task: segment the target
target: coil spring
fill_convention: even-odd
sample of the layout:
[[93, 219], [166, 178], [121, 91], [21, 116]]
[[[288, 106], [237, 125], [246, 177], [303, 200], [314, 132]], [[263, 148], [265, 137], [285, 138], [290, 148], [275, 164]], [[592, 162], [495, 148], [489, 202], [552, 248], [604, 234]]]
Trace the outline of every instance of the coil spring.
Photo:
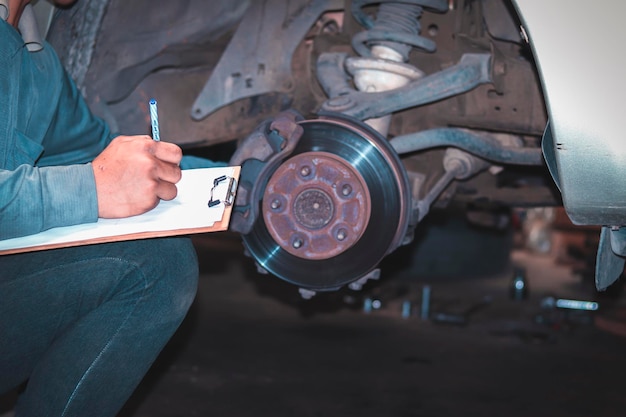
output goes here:
[[[401, 54], [406, 62], [412, 46], [432, 53], [436, 48], [436, 44], [432, 40], [419, 35], [421, 27], [419, 20], [424, 7], [434, 11], [443, 12], [447, 10], [448, 6], [447, 0], [353, 0], [351, 11], [356, 21], [367, 29], [355, 35], [352, 41], [352, 46], [359, 55], [367, 57], [371, 55], [370, 46], [375, 44], [388, 46]], [[375, 21], [363, 10], [366, 5], [381, 4]]]

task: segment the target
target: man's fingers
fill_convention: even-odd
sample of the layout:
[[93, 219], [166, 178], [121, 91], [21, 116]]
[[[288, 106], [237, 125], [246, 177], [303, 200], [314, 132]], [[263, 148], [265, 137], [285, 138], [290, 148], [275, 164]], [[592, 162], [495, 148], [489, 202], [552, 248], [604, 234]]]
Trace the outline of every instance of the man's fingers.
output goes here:
[[182, 151], [179, 146], [172, 143], [164, 142], [159, 142], [153, 141], [152, 146], [154, 156], [159, 160], [177, 165], [179, 165], [182, 158]]
[[179, 182], [182, 176], [182, 172], [179, 166], [172, 163], [167, 163], [162, 161], [158, 161], [157, 179], [158, 183], [156, 189], [156, 193], [159, 198], [163, 200], [171, 200], [177, 196], [177, 190], [175, 184]]
[[179, 182], [182, 176], [182, 172], [179, 166], [172, 163], [168, 163], [161, 161], [157, 161], [157, 168], [156, 175], [158, 179], [164, 181], [175, 184]]
[[159, 181], [157, 186], [156, 193], [159, 198], [163, 200], [171, 200], [175, 198], [177, 194], [177, 188], [175, 184], [169, 182], [163, 181]]

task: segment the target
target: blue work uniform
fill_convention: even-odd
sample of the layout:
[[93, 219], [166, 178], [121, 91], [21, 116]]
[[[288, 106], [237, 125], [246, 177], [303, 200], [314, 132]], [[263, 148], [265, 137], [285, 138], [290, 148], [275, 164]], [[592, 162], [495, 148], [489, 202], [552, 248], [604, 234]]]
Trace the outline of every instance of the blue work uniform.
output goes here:
[[[51, 415], [112, 417], [116, 415], [182, 321], [195, 296], [198, 276], [197, 253], [188, 237], [171, 237], [83, 246], [0, 256], [0, 396], [26, 383], [15, 405], [16, 415], [33, 416]], [[0, 18], [0, 240], [39, 232], [49, 228], [96, 221], [98, 216], [95, 180], [90, 163], [108, 144], [113, 136], [104, 122], [93, 116], [49, 44], [37, 52], [29, 51], [19, 33]]]
[[4, 21], [0, 20], [0, 240], [36, 233], [50, 228], [97, 221], [98, 211], [95, 181], [90, 162], [103, 150], [113, 137], [107, 125], [100, 119], [93, 116], [74, 83], [64, 70], [53, 48], [47, 44], [39, 52], [29, 52], [17, 30]]

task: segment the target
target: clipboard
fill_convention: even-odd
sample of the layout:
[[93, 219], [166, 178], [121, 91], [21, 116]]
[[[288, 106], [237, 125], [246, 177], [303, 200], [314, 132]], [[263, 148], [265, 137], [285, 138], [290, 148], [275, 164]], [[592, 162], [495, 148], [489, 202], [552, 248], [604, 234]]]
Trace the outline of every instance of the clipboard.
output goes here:
[[5, 255], [44, 250], [120, 241], [224, 231], [228, 229], [241, 168], [240, 166], [223, 167], [183, 170], [181, 179], [177, 185], [178, 193], [176, 198], [170, 201], [160, 201], [157, 207], [141, 215], [120, 219], [100, 219], [96, 222], [71, 226], [54, 228], [32, 235], [10, 239], [0, 240], [0, 255]]

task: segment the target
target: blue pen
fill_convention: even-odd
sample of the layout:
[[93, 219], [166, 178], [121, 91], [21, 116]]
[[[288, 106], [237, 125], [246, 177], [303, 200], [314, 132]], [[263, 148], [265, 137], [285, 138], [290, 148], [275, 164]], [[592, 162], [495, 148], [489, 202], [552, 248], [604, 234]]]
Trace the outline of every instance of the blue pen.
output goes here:
[[156, 141], [160, 141], [159, 126], [157, 108], [157, 102], [154, 98], [149, 101], [151, 125], [153, 140]]

